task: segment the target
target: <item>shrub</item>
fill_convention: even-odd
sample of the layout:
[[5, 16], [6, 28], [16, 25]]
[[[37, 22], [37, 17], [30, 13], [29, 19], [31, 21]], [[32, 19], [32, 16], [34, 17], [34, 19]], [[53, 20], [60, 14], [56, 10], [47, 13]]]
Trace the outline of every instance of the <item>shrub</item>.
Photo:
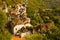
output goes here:
[[7, 18], [5, 13], [1, 11], [0, 12], [0, 40], [10, 40], [11, 35], [10, 34], [7, 30], [6, 32], [4, 28], [6, 27], [5, 26], [6, 21], [7, 23]]
[[37, 33], [35, 34], [27, 35], [26, 38], [26, 40], [42, 40], [43, 38], [43, 36], [41, 34]]

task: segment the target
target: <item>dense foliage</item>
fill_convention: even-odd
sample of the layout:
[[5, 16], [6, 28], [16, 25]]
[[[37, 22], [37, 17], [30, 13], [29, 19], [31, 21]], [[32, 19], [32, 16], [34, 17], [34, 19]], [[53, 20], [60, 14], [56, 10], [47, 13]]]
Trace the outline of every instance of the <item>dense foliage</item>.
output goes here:
[[[38, 26], [38, 25], [41, 25], [41, 24], [45, 26], [44, 24], [47, 24], [49, 28], [50, 27], [50, 29], [46, 29], [46, 31], [45, 32], [42, 32], [42, 34], [41, 33], [39, 34], [38, 32], [37, 34], [32, 34], [31, 36], [27, 36], [26, 38], [27, 38], [27, 40], [60, 40], [60, 0], [38, 0], [38, 1], [37, 0], [27, 0], [26, 4], [27, 3], [26, 5], [27, 5], [26, 8], [27, 8], [27, 13], [28, 15], [26, 15], [31, 18], [31, 23], [33, 26]], [[5, 25], [5, 20], [7, 20], [5, 19], [5, 15], [3, 14], [3, 12], [1, 13], [1, 11], [0, 11], [0, 31], [3, 31], [4, 25]], [[24, 3], [25, 1], [24, 0], [3, 0], [3, 1], [5, 1], [7, 5], [12, 5], [12, 8], [16, 3]], [[2, 34], [0, 33], [0, 38], [1, 40], [5, 40], [5, 38], [3, 36], [5, 35], [6, 36], [5, 34], [2, 36]], [[0, 6], [2, 6], [2, 0], [0, 0]], [[8, 40], [10, 38], [6, 37], [7, 39], [6, 40]], [[48, 23], [49, 23], [49, 24]], [[51, 26], [51, 27], [50, 27]], [[7, 33], [6, 33], [7, 34]], [[10, 36], [10, 35], [9, 35]], [[2, 36], [2, 37], [1, 36]], [[2, 39], [3, 38], [3, 39]]]
[[0, 40], [10, 40], [10, 38], [11, 34], [7, 31], [5, 29], [5, 25], [7, 21], [7, 18], [5, 13], [0, 10]]
[[[59, 12], [60, 14], [59, 10], [60, 12], [60, 4], [59, 6], [60, 1], [58, 0], [37, 0], [39, 1], [35, 0], [30, 0], [28, 4], [27, 9], [28, 17], [32, 18], [31, 19], [31, 24], [35, 26], [39, 25], [40, 24], [44, 24], [42, 25], [47, 24], [48, 25], [49, 28], [51, 26], [51, 29], [48, 30], [48, 28], [44, 33], [43, 31], [41, 35], [43, 35], [43, 38], [38, 38], [41, 36], [37, 37], [36, 36], [36, 40], [42, 39], [43, 40], [60, 40], [60, 35], [59, 37], [60, 31], [60, 17], [59, 19], [60, 15]], [[28, 40], [33, 39], [31, 40], [35, 40], [35, 36], [30, 37], [32, 36], [28, 36], [31, 38], [28, 39], [27, 37]], [[50, 25], [46, 23], [50, 23], [52, 24]], [[32, 33], [32, 35], [33, 35], [33, 34]], [[35, 35], [35, 34], [34, 33], [34, 35]]]

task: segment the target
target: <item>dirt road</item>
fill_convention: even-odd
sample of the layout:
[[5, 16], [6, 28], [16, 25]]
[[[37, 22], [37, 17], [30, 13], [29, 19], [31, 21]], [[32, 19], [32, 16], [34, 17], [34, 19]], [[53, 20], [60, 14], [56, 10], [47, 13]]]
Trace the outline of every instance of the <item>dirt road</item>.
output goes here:
[[25, 40], [25, 38], [20, 38], [17, 36], [12, 36], [11, 40]]

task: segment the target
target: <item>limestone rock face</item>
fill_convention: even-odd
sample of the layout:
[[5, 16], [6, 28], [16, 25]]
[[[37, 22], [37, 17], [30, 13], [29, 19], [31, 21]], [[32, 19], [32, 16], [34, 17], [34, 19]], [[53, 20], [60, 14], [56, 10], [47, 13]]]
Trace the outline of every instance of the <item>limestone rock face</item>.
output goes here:
[[[13, 31], [15, 35], [22, 27], [26, 28], [26, 26], [32, 26], [30, 23], [30, 18], [27, 17], [26, 8], [26, 7], [21, 4], [17, 4], [16, 6], [15, 4], [15, 7], [11, 9], [9, 14], [10, 16], [10, 18], [8, 17], [10, 20], [11, 18], [11, 20], [14, 25], [13, 29], [15, 29]], [[18, 26], [17, 27], [17, 25], [18, 25]], [[20, 25], [20, 26], [19, 27], [19, 25]], [[23, 25], [25, 26], [22, 26]]]
[[[22, 32], [23, 31], [25, 32], [21, 34], [21, 37], [23, 37], [28, 34], [29, 34], [28, 30], [26, 29], [25, 28], [28, 27], [32, 26], [30, 23], [30, 18], [28, 16], [27, 18], [26, 7], [22, 5], [24, 4], [18, 4], [20, 3], [16, 4], [13, 8], [10, 9], [12, 10], [8, 10], [8, 7], [5, 3], [5, 11], [3, 12], [6, 12], [8, 21], [11, 21], [12, 25], [10, 25], [14, 27], [11, 27], [14, 35], [21, 33], [20, 31], [22, 29]], [[25, 29], [23, 30], [22, 28], [23, 28]], [[27, 30], [27, 32], [25, 31]], [[7, 12], [8, 12], [8, 13], [7, 14]]]

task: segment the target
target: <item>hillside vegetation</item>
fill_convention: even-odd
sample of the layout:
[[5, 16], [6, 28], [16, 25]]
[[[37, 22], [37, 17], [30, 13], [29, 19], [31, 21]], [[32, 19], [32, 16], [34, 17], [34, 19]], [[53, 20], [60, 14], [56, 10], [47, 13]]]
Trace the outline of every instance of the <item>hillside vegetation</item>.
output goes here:
[[[26, 0], [28, 1], [24, 0], [0, 0], [0, 10], [2, 6], [3, 7], [4, 7], [3, 2], [5, 1], [8, 6], [8, 7], [10, 11], [11, 8], [9, 8], [10, 4], [12, 7], [16, 4], [19, 3], [25, 3], [26, 1], [27, 15], [27, 16], [31, 18], [31, 24], [35, 27], [36, 26], [37, 27], [39, 25], [43, 25], [43, 27], [45, 27], [45, 26], [46, 24], [48, 28], [44, 29], [46, 28], [43, 29], [45, 30], [42, 30], [36, 33], [37, 34], [32, 34], [31, 36], [27, 35], [26, 38], [28, 40], [60, 40], [60, 0]], [[6, 14], [2, 11], [0, 11], [0, 40], [10, 40], [11, 34], [7, 31], [4, 30], [5, 25], [7, 21]]]

